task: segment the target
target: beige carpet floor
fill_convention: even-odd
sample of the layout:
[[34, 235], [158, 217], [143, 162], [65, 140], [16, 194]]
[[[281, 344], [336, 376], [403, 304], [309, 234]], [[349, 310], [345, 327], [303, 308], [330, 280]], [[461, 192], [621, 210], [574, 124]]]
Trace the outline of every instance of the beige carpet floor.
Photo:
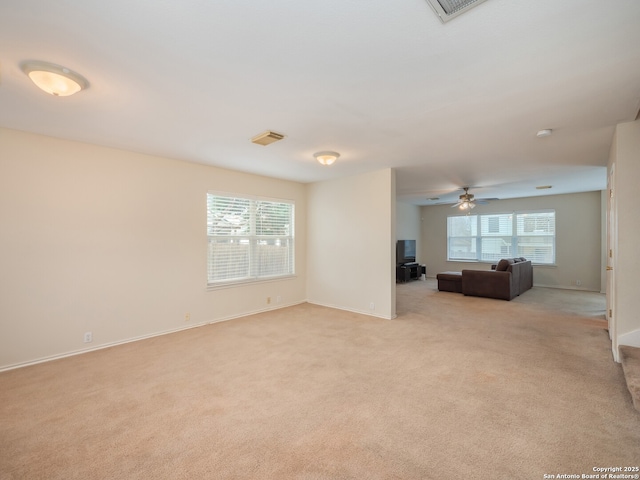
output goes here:
[[604, 316], [604, 298], [600, 294], [535, 288], [511, 302], [438, 292], [432, 279], [397, 286], [398, 319], [386, 320], [305, 304], [11, 371], [0, 373], [0, 479], [541, 479], [546, 474], [593, 474], [593, 467], [631, 466], [640, 464], [640, 416], [634, 408], [619, 365], [612, 360]]

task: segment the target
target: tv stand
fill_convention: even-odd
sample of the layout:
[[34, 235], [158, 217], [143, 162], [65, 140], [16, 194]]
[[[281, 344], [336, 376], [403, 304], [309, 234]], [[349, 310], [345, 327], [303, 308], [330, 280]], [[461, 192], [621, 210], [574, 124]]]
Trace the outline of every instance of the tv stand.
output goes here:
[[414, 262], [397, 265], [396, 270], [396, 283], [404, 283], [410, 280], [415, 280], [420, 279], [423, 273], [426, 274], [426, 267], [415, 262]]

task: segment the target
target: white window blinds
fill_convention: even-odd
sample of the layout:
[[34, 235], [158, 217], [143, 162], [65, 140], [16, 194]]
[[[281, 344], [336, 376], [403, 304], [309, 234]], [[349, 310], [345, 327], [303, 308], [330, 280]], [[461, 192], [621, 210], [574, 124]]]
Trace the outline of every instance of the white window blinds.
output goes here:
[[294, 274], [294, 203], [284, 200], [272, 200], [207, 193], [208, 285], [213, 286], [275, 278]]
[[518, 256], [523, 256], [534, 263], [543, 264], [551, 264], [555, 263], [555, 212], [535, 212], [519, 214], [516, 219], [518, 244]]
[[495, 262], [502, 258], [517, 257], [524, 257], [536, 264], [555, 264], [555, 211], [541, 211], [498, 214], [454, 216], [448, 217], [447, 227], [448, 241], [448, 260], [455, 260]]

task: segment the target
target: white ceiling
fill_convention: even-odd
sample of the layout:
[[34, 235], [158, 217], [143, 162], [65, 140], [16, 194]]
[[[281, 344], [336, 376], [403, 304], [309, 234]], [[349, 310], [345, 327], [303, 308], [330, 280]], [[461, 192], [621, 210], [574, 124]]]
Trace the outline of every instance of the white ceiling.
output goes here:
[[[309, 183], [391, 167], [396, 168], [398, 200], [427, 205], [429, 196], [455, 202], [461, 186], [470, 185], [476, 197], [508, 198], [603, 189], [606, 182], [606, 163], [616, 123], [635, 120], [640, 104], [640, 0], [489, 0], [443, 25], [425, 0], [325, 0], [321, 3], [298, 0], [1, 0], [0, 5], [0, 126]], [[54, 98], [38, 90], [20, 70], [20, 62], [36, 59], [61, 64], [87, 77], [91, 88], [72, 97]], [[248, 139], [268, 129], [285, 134], [286, 139], [266, 147], [252, 144]], [[332, 167], [322, 167], [313, 158], [314, 151], [337, 150], [342, 156]], [[534, 134], [545, 127], [555, 130], [552, 136], [540, 139]], [[552, 190], [535, 190], [535, 185], [553, 184]]]

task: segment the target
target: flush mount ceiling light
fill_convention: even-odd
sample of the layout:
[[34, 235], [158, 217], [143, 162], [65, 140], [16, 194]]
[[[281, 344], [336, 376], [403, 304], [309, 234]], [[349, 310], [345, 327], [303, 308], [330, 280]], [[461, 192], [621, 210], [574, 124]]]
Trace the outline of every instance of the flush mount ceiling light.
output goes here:
[[444, 23], [487, 0], [427, 0], [427, 1], [443, 23]]
[[318, 152], [313, 155], [317, 160], [317, 161], [323, 165], [331, 165], [339, 158], [340, 154], [336, 152], [328, 151], [321, 151], [323, 152]]
[[536, 135], [539, 138], [550, 136], [552, 133], [552, 129], [544, 129], [539, 131], [538, 131]]
[[267, 130], [269, 131], [264, 132], [253, 137], [251, 140], [253, 143], [265, 146], [275, 142], [283, 139], [285, 136], [282, 134]]
[[27, 74], [34, 84], [44, 91], [55, 96], [69, 96], [89, 87], [89, 82], [79, 74], [65, 67], [50, 63], [38, 61], [30, 61], [22, 63], [21, 67], [24, 73]]

